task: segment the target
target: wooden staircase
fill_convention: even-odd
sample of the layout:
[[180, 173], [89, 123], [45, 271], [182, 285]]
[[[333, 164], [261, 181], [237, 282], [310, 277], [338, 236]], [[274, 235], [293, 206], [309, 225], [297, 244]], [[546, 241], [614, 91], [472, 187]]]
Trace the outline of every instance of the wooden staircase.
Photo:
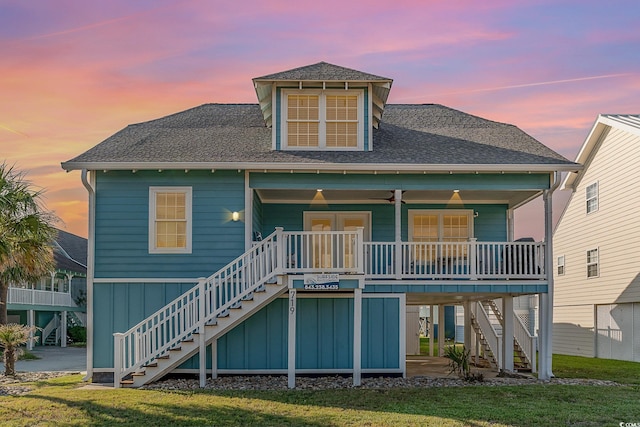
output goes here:
[[471, 325], [473, 329], [478, 337], [481, 346], [482, 352], [479, 356], [486, 360], [493, 369], [498, 369], [498, 362], [497, 358], [488, 342], [486, 337], [483, 333], [482, 329], [475, 315], [471, 315]]
[[120, 384], [125, 387], [139, 387], [159, 379], [196, 354], [200, 348], [200, 334], [204, 332], [204, 340], [207, 346], [214, 340], [221, 336], [287, 291], [287, 287], [277, 284], [268, 284], [252, 293], [251, 297], [243, 300], [225, 313], [206, 323], [203, 331], [198, 329], [162, 354], [127, 376], [120, 380]]
[[127, 331], [114, 334], [114, 387], [138, 387], [161, 378], [196, 354], [200, 354], [201, 383], [204, 383], [206, 346], [261, 309], [287, 290], [279, 278], [283, 273], [283, 244], [278, 245], [282, 240], [282, 228], [277, 228], [275, 232], [209, 277], [200, 280], [198, 284]]

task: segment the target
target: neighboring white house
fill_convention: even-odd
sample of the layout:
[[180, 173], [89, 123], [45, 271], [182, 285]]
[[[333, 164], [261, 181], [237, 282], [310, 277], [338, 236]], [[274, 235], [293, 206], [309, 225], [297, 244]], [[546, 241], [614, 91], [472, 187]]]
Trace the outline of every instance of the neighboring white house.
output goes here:
[[557, 226], [554, 236], [555, 295], [554, 310], [553, 348], [555, 353], [614, 359], [640, 361], [640, 115], [603, 115], [598, 117], [575, 161], [584, 165], [584, 169], [566, 176], [563, 187], [573, 191], [569, 202]]

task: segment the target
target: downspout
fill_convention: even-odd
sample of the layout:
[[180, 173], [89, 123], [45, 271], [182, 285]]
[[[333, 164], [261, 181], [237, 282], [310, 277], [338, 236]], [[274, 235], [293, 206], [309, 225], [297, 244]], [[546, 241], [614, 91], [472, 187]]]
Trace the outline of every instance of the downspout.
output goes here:
[[93, 372], [93, 290], [94, 268], [94, 255], [95, 251], [94, 247], [95, 237], [95, 179], [93, 173], [91, 177], [93, 184], [88, 181], [87, 176], [87, 169], [82, 169], [81, 174], [81, 179], [84, 186], [87, 189], [89, 198], [88, 203], [89, 216], [88, 220], [87, 277], [86, 276], [87, 294], [86, 308], [87, 312], [87, 322], [86, 326], [87, 332], [86, 337], [87, 341], [86, 366], [87, 372], [84, 381], [91, 380]]
[[544, 342], [545, 350], [544, 359], [541, 363], [539, 374], [545, 379], [549, 379], [553, 377], [552, 368], [552, 347], [553, 313], [554, 284], [553, 269], [553, 235], [552, 200], [553, 192], [559, 187], [561, 179], [560, 172], [555, 170], [552, 184], [549, 189], [544, 191], [543, 195], [545, 214], [545, 270], [547, 278], [548, 290], [546, 294], [541, 295], [541, 300], [545, 299], [545, 314], [544, 321], [545, 325]]

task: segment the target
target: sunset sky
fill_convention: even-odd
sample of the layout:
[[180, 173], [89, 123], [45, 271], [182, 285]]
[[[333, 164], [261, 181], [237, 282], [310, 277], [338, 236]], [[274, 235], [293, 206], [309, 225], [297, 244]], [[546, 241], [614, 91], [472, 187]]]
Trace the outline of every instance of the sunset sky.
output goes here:
[[[640, 2], [636, 0], [586, 1], [403, 1], [280, 1], [174, 0], [46, 1], [0, 0], [0, 160], [26, 171], [33, 186], [46, 188], [46, 205], [63, 220], [59, 227], [87, 237], [87, 194], [80, 181], [80, 172], [64, 173], [59, 164], [78, 155], [129, 124], [146, 121], [206, 103], [256, 103], [251, 78], [323, 61], [395, 79], [388, 103], [438, 103], [492, 120], [511, 123], [572, 160], [599, 113], [640, 114]], [[542, 212], [539, 204], [517, 214], [517, 233], [541, 238], [540, 219]]]

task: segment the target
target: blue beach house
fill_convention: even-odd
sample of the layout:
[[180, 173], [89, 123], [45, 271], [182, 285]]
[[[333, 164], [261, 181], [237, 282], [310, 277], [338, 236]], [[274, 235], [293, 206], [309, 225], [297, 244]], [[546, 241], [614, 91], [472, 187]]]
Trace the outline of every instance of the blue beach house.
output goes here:
[[[253, 79], [258, 104], [207, 104], [152, 121], [131, 125], [61, 166], [66, 170], [79, 170], [89, 194], [88, 315], [88, 374], [95, 381], [114, 381], [115, 386], [139, 386], [172, 373], [198, 373], [201, 381], [224, 374], [286, 374], [292, 388], [297, 374], [351, 374], [356, 386], [366, 374], [406, 375], [407, 309], [415, 306], [464, 307], [464, 342], [476, 357], [484, 357], [497, 368], [514, 370], [519, 362], [535, 369], [535, 352], [539, 352], [541, 378], [551, 376], [551, 197], [561, 172], [580, 168], [512, 125], [487, 120], [440, 105], [387, 105], [392, 79], [322, 62]], [[545, 202], [546, 242], [513, 242], [513, 210], [541, 195]], [[513, 313], [513, 299], [522, 295], [540, 295], [538, 346]], [[502, 322], [499, 334], [493, 326], [491, 317]]]

